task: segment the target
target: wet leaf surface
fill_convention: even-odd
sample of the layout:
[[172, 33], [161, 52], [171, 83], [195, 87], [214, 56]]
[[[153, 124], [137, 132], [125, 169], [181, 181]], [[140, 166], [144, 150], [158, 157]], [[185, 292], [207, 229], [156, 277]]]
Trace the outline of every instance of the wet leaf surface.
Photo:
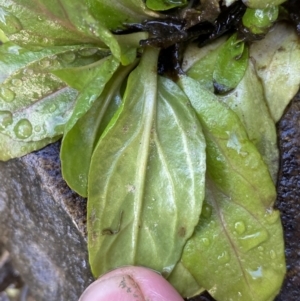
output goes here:
[[[187, 99], [177, 86], [169, 80], [161, 78], [157, 81], [156, 68], [158, 51], [150, 48], [146, 52], [140, 64], [130, 75], [124, 97], [124, 102], [104, 133], [95, 149], [92, 159], [89, 177], [88, 192], [89, 199], [88, 208], [89, 249], [91, 267], [95, 276], [120, 265], [132, 264], [148, 266], [165, 274], [169, 274], [181, 255], [182, 249], [186, 241], [191, 235], [199, 217], [203, 196], [205, 164], [205, 144], [200, 126], [191, 108], [186, 105]], [[174, 135], [168, 134], [171, 129]]]

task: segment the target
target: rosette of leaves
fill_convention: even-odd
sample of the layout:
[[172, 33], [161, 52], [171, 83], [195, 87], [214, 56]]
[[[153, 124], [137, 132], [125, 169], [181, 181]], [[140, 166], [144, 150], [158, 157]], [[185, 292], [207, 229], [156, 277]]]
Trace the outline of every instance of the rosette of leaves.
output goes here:
[[0, 0], [0, 160], [6, 160], [26, 154], [62, 138], [61, 159], [63, 176], [71, 188], [88, 199], [88, 245], [91, 268], [95, 277], [121, 265], [140, 265], [152, 268], [163, 274], [184, 297], [191, 297], [206, 289], [216, 300], [254, 300], [263, 301], [272, 300], [279, 291], [285, 272], [284, 247], [279, 212], [273, 209], [276, 193], [275, 186], [278, 169], [278, 154], [275, 125], [289, 101], [298, 90], [300, 82], [300, 49], [298, 36], [290, 24], [277, 22], [278, 18], [290, 21], [289, 5], [279, 6], [283, 1], [202, 1], [122, 0], [118, 1], [98, 0], [81, 1], [15, 0]]

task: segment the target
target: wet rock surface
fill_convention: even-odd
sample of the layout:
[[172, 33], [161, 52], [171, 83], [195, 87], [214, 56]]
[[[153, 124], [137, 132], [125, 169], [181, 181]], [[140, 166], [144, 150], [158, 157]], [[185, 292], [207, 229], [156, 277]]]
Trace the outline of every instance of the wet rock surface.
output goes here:
[[1, 184], [0, 195], [0, 240], [9, 252], [13, 266], [19, 271], [23, 279], [30, 288], [35, 299], [39, 301], [77, 301], [81, 293], [92, 280], [87, 258], [86, 237], [85, 229], [86, 201], [72, 192], [61, 178], [58, 159], [59, 151], [59, 144], [57, 143], [38, 152], [30, 154], [22, 158], [0, 163], [0, 180]]
[[[0, 162], [0, 179], [1, 183], [0, 194], [0, 239], [10, 253], [11, 261], [29, 287], [34, 298], [39, 301], [77, 301], [82, 292], [92, 279], [87, 259], [85, 218], [86, 214], [86, 201], [71, 191], [61, 177], [59, 161], [59, 142], [42, 150], [8, 162]], [[279, 139], [281, 154], [281, 166], [278, 183], [278, 197], [275, 205], [281, 212], [285, 236], [287, 266], [288, 270], [284, 284], [276, 301], [294, 301], [299, 299], [300, 293], [300, 149], [300, 92], [291, 103], [284, 116], [278, 125]], [[205, 293], [189, 300], [193, 301], [208, 301], [215, 300]]]

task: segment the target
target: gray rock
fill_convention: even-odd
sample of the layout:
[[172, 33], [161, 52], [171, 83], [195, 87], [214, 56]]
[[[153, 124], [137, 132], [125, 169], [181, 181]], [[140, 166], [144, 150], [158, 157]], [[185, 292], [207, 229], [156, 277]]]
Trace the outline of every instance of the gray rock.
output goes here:
[[7, 162], [0, 162], [0, 181], [1, 185], [0, 192], [0, 239], [10, 253], [11, 259], [14, 266], [31, 289], [31, 293], [37, 301], [77, 301], [82, 292], [92, 282], [92, 277], [88, 263], [85, 223], [86, 209], [86, 200], [80, 197], [71, 191], [63, 180], [60, 173], [60, 166], [58, 157], [59, 151], [59, 142], [37, 152], [33, 153], [18, 159], [11, 160]]

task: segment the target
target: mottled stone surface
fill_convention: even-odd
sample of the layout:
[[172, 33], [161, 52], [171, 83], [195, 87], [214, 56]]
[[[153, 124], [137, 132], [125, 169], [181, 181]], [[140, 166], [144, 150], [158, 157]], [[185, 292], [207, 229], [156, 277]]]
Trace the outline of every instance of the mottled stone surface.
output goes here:
[[[59, 142], [38, 152], [30, 154], [22, 158], [0, 163], [0, 240], [10, 252], [11, 259], [15, 268], [19, 271], [37, 301], [77, 301], [79, 296], [84, 289], [92, 280], [87, 260], [85, 219], [86, 211], [86, 201], [78, 196], [69, 189], [61, 177], [58, 157], [59, 151]], [[290, 105], [284, 117], [278, 125], [280, 150], [281, 150], [281, 168], [278, 184], [278, 196], [276, 205], [281, 211], [285, 235], [287, 266], [288, 270], [285, 282], [276, 301], [294, 301], [299, 299], [300, 293], [300, 167], [300, 93]], [[189, 300], [198, 301], [208, 301], [213, 300], [207, 293]]]
[[61, 178], [58, 156], [59, 152], [59, 144], [57, 143], [38, 152], [30, 154], [22, 158], [0, 163], [0, 181], [1, 185], [0, 192], [0, 239], [10, 253], [12, 262], [30, 288], [35, 299], [39, 301], [77, 301], [81, 293], [92, 280], [87, 258], [87, 252], [85, 234], [85, 215], [86, 201], [75, 194], [70, 190]]

